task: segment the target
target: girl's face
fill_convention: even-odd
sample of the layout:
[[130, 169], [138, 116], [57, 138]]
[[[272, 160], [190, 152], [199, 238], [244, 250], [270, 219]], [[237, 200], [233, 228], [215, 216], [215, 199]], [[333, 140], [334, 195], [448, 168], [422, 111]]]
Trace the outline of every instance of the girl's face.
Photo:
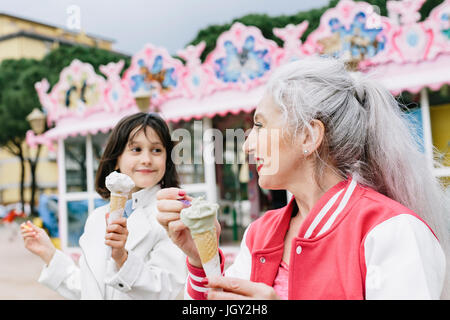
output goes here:
[[291, 137], [286, 129], [286, 125], [283, 119], [281, 110], [278, 108], [270, 95], [266, 95], [257, 106], [254, 117], [254, 125], [243, 146], [244, 150], [247, 154], [252, 154], [255, 160], [259, 178], [258, 182], [260, 186], [265, 189], [286, 189], [288, 185], [293, 181], [294, 172], [296, 176], [302, 169], [302, 155], [300, 151], [301, 147]]
[[126, 174], [132, 178], [136, 186], [134, 192], [144, 188], [155, 186], [164, 176], [166, 167], [166, 150], [160, 138], [153, 128], [148, 126], [144, 129], [143, 129], [136, 133], [138, 128], [134, 129], [129, 136], [134, 138], [129, 141], [122, 154], [119, 156], [116, 167], [122, 173]]

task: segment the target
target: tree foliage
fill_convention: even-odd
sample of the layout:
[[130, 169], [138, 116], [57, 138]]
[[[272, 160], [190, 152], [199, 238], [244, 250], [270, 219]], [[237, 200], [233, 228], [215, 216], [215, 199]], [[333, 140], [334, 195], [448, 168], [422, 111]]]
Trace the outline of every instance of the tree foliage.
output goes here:
[[121, 59], [125, 59], [125, 66], [123, 72], [130, 65], [130, 57], [96, 48], [91, 48], [79, 46], [62, 46], [50, 52], [42, 60], [30, 59], [21, 59], [17, 60], [11, 59], [4, 60], [0, 65], [0, 124], [2, 129], [0, 133], [0, 146], [7, 146], [13, 141], [21, 141], [24, 139], [26, 132], [30, 128], [26, 120], [26, 116], [31, 112], [33, 108], [41, 108], [37, 93], [34, 87], [35, 83], [46, 77], [52, 87], [58, 81], [61, 70], [66, 67], [75, 59], [92, 64], [96, 72], [100, 75], [99, 66], [104, 65], [110, 62], [116, 62]]
[[[3, 60], [0, 67], [0, 147], [4, 147], [13, 155], [19, 157], [21, 166], [20, 179], [20, 198], [23, 206], [24, 175], [25, 165], [27, 159], [30, 166], [32, 179], [31, 183], [35, 186], [35, 171], [38, 159], [31, 159], [22, 147], [25, 136], [30, 127], [26, 119], [27, 115], [36, 107], [42, 110], [34, 84], [46, 77], [51, 86], [57, 83], [62, 69], [67, 66], [75, 59], [92, 64], [95, 70], [100, 75], [99, 66], [125, 59], [124, 72], [130, 63], [130, 57], [100, 49], [77, 46], [61, 46], [48, 53], [42, 60], [30, 59], [11, 59]], [[34, 204], [33, 196], [30, 203]]]

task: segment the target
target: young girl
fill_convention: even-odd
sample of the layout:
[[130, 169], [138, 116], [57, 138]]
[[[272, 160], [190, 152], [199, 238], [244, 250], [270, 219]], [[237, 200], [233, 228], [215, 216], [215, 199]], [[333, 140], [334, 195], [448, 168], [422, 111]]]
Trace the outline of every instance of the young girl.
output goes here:
[[[156, 221], [156, 193], [162, 187], [178, 187], [178, 177], [175, 166], [170, 157], [173, 145], [167, 125], [157, 114], [138, 113], [122, 119], [112, 131], [101, 159], [96, 178], [96, 190], [105, 199], [110, 198], [110, 192], [105, 186], [105, 179], [114, 169], [131, 177], [136, 187], [127, 203], [124, 216], [106, 225], [105, 216], [109, 209], [108, 205], [98, 208], [91, 213], [87, 219], [84, 232], [79, 241], [82, 252], [78, 267], [70, 258], [54, 247], [44, 231], [28, 222], [21, 227], [26, 248], [41, 257], [46, 264], [40, 276], [39, 281], [69, 299], [174, 299], [185, 283], [186, 273], [184, 268], [185, 256], [170, 240], [165, 231]], [[106, 256], [107, 246], [111, 247], [111, 256]]]
[[[247, 228], [241, 244], [241, 249], [233, 264], [225, 272], [226, 277], [206, 279], [195, 247], [188, 230], [179, 219], [179, 213], [184, 204], [176, 199], [185, 198], [184, 191], [174, 188], [164, 189], [158, 192], [158, 220], [168, 231], [171, 238], [188, 256], [189, 277], [186, 286], [185, 297], [197, 299], [237, 299], [249, 298], [272, 299], [438, 299], [449, 284], [445, 279], [446, 259], [443, 248], [448, 255], [449, 224], [446, 219], [448, 200], [415, 143], [394, 97], [385, 89], [366, 79], [358, 79], [347, 71], [343, 63], [334, 59], [313, 58], [300, 60], [286, 65], [275, 72], [268, 84], [266, 94], [256, 108], [253, 128], [244, 145], [245, 151], [256, 158], [260, 187], [267, 189], [285, 189], [294, 195], [286, 207], [267, 212]], [[207, 288], [222, 288], [223, 290], [207, 290]]]

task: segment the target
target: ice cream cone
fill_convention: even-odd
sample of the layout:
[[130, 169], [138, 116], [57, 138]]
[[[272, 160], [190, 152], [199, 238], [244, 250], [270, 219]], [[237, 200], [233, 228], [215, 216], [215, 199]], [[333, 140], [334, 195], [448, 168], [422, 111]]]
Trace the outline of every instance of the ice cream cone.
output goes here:
[[207, 277], [217, 276], [221, 275], [220, 260], [218, 252], [218, 245], [216, 232], [216, 228], [214, 226], [213, 228], [201, 233], [192, 233], [192, 236], [198, 250], [204, 271], [205, 271]]
[[194, 241], [198, 250], [202, 264], [205, 264], [211, 260], [216, 255], [218, 251], [218, 247], [216, 231], [215, 226], [213, 229], [205, 232], [193, 234], [192, 235]]
[[110, 210], [109, 214], [107, 218], [108, 224], [109, 224], [113, 221], [121, 217], [122, 217], [127, 199], [128, 199], [128, 196], [114, 193], [111, 193], [110, 200]]
[[198, 250], [202, 265], [207, 277], [217, 276], [221, 275], [220, 260], [218, 252], [218, 244], [215, 224], [216, 220], [217, 211], [219, 207], [218, 204], [210, 203], [201, 197], [192, 199], [191, 205], [180, 212], [180, 219], [190, 230], [193, 239]]

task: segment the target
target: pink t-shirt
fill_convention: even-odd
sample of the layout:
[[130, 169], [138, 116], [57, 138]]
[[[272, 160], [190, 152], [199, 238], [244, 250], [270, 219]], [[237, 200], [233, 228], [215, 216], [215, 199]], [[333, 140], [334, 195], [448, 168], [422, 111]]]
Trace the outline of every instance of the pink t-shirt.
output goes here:
[[274, 280], [274, 284], [273, 287], [275, 291], [280, 297], [281, 299], [286, 300], [288, 299], [288, 286], [289, 266], [283, 261], [281, 261], [277, 274]]

